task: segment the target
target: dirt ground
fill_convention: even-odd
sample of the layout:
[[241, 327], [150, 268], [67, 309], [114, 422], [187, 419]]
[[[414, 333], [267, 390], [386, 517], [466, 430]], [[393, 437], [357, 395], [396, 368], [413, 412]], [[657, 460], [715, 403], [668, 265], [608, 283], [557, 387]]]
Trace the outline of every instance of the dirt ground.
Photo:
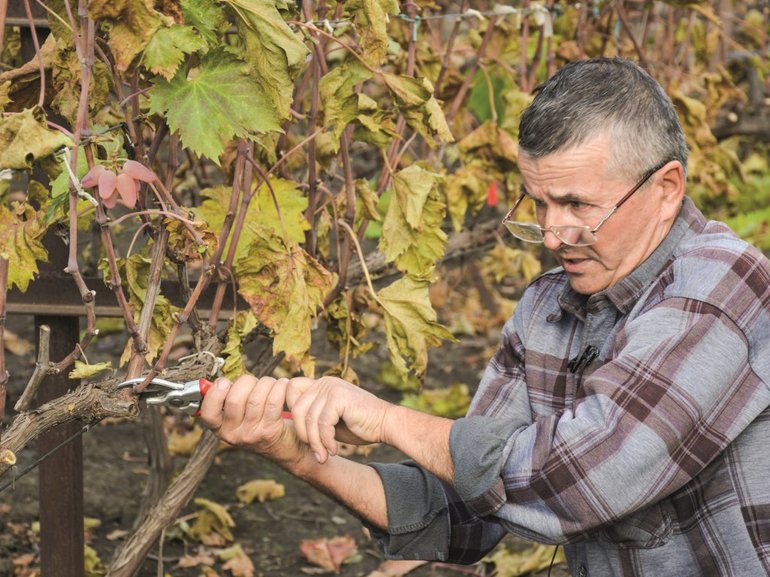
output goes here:
[[[369, 541], [359, 521], [340, 505], [259, 457], [237, 450], [222, 451], [196, 495], [226, 507], [234, 522], [233, 543], [239, 543], [253, 564], [256, 577], [283, 577], [331, 573], [308, 561], [299, 549], [303, 541], [350, 536], [355, 542], [358, 552], [341, 566], [339, 574], [345, 577], [368, 577], [383, 563], [383, 557]], [[139, 425], [133, 422], [99, 424], [83, 436], [85, 516], [101, 523], [87, 532], [87, 542], [106, 565], [134, 521], [148, 473], [146, 450]], [[36, 576], [37, 558], [37, 539], [32, 525], [38, 518], [37, 472], [33, 471], [18, 480], [13, 489], [0, 493], [0, 576]], [[237, 572], [223, 568], [225, 561], [215, 555], [222, 547], [200, 545], [181, 538], [182, 527], [190, 524], [198, 507], [193, 502], [183, 510], [180, 523], [168, 529], [162, 553], [156, 547], [139, 572], [139, 577], [166, 575], [177, 577], [239, 577]], [[431, 351], [431, 367], [426, 379], [427, 387], [463, 382], [473, 389], [496, 342], [496, 335], [491, 331], [487, 336], [465, 337], [458, 343]], [[238, 486], [255, 479], [271, 479], [285, 486], [285, 496], [264, 503], [240, 504], [235, 494]], [[495, 574], [495, 565], [482, 563], [472, 566], [461, 566], [430, 563], [408, 572], [411, 577], [489, 576]], [[7, 407], [13, 407], [35, 365], [32, 351], [25, 355], [5, 354], [11, 377]], [[100, 337], [89, 351], [90, 357], [119, 355], [124, 335]], [[397, 399], [399, 394], [378, 384], [372, 376], [379, 367], [373, 365], [357, 367], [364, 386], [378, 394]], [[7, 328], [32, 343], [32, 318], [9, 317]], [[365, 461], [391, 462], [402, 459], [402, 455], [386, 447], [376, 447], [369, 455], [353, 457]], [[38, 456], [33, 443], [19, 458], [19, 467], [32, 461]], [[508, 538], [504, 543], [516, 549], [527, 548], [529, 544]], [[550, 574], [556, 577], [568, 575], [563, 565], [556, 565]], [[176, 456], [174, 467], [181, 470], [186, 456]], [[390, 575], [401, 575], [409, 568], [403, 565]], [[547, 570], [531, 574], [545, 577]]]

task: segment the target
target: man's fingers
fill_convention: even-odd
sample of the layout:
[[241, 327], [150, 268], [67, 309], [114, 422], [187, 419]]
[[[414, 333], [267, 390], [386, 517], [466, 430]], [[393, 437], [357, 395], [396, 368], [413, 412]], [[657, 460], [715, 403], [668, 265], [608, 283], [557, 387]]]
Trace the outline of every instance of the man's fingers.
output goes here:
[[222, 377], [216, 380], [205, 396], [201, 404], [200, 415], [201, 420], [212, 430], [216, 431], [221, 428], [223, 421], [223, 414], [225, 399], [233, 383], [226, 378]]
[[257, 382], [256, 378], [250, 375], [242, 375], [233, 382], [228, 393], [225, 398], [223, 416], [224, 421], [222, 426], [232, 428], [240, 426], [244, 419], [247, 403], [250, 396]]

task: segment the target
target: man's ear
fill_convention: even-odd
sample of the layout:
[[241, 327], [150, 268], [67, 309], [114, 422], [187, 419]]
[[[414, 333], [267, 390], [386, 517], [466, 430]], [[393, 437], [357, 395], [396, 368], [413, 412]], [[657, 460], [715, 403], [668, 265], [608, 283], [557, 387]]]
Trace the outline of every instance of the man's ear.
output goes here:
[[661, 215], [665, 221], [673, 221], [678, 215], [681, 208], [681, 203], [685, 193], [686, 185], [683, 165], [678, 161], [670, 161], [662, 167], [658, 173], [657, 180], [657, 184], [661, 189]]

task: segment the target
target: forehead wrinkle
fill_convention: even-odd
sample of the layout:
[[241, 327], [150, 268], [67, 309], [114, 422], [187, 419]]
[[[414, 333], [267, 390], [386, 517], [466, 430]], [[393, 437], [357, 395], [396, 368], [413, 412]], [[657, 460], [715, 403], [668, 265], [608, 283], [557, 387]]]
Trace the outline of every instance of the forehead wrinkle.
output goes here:
[[[546, 192], [542, 195], [547, 199], [560, 204], [572, 202], [576, 201], [588, 204], [592, 203], [595, 201], [587, 199], [587, 195], [572, 191], [570, 191], [563, 193]], [[539, 200], [539, 198], [534, 196], [523, 183], [521, 186], [521, 192], [528, 197], [534, 199]]]

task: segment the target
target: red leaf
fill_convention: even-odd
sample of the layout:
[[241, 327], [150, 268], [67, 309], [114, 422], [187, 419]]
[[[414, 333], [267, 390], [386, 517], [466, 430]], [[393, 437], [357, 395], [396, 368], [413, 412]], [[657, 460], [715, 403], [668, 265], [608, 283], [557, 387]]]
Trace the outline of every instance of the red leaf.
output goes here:
[[122, 173], [117, 176], [116, 183], [117, 190], [123, 202], [128, 208], [132, 208], [136, 205], [137, 195], [137, 188], [133, 177], [125, 173]]
[[104, 166], [96, 164], [86, 174], [81, 181], [81, 185], [85, 188], [92, 188], [96, 186], [102, 173], [106, 170]]
[[137, 161], [131, 160], [127, 160], [122, 167], [122, 172], [130, 176], [136, 180], [143, 181], [143, 182], [150, 183], [156, 180], [156, 176], [154, 172]]
[[496, 181], [492, 181], [489, 185], [487, 189], [487, 204], [491, 207], [495, 207], [498, 203], [498, 194], [497, 185]]
[[343, 536], [330, 539], [303, 540], [300, 546], [301, 551], [307, 560], [319, 566], [330, 570], [339, 573], [341, 565], [344, 561], [357, 553], [357, 546], [355, 540], [349, 536]]

